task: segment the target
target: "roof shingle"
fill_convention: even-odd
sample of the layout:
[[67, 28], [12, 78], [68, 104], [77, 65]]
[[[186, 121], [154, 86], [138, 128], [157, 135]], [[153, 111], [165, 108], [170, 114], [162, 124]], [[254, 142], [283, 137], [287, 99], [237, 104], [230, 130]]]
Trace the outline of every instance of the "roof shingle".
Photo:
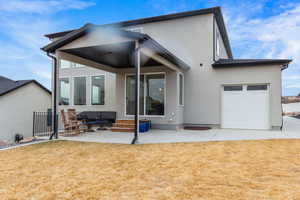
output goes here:
[[49, 93], [52, 93], [49, 90], [36, 81], [34, 80], [22, 80], [14, 81], [3, 76], [0, 76], [0, 96], [1, 96], [10, 92], [21, 87], [26, 85], [30, 83], [35, 83], [39, 86], [45, 90]]

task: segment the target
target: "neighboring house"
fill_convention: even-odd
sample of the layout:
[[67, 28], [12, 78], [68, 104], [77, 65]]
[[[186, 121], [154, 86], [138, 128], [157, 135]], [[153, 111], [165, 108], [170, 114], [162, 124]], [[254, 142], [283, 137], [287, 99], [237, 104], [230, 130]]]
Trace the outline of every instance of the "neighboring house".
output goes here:
[[0, 140], [14, 141], [15, 134], [21, 134], [25, 137], [29, 137], [32, 136], [33, 120], [33, 111], [42, 112], [47, 112], [47, 109], [51, 108], [51, 92], [35, 80], [24, 80], [14, 81], [5, 77], [0, 76], [0, 134]]
[[[59, 60], [67, 60], [116, 74], [116, 107], [110, 109], [117, 111], [117, 119], [134, 119], [137, 104], [141, 118], [151, 119], [153, 128], [170, 129], [177, 129], [186, 124], [191, 125], [201, 125], [225, 128], [258, 129], [267, 129], [278, 128], [282, 125], [281, 96], [281, 71], [285, 69], [292, 60], [284, 59], [234, 59], [232, 53], [222, 14], [219, 7], [205, 9], [141, 19], [102, 25], [87, 24], [79, 29], [45, 35], [53, 41], [42, 49], [49, 54], [53, 55]], [[140, 84], [135, 89], [135, 78], [139, 73]], [[139, 93], [141, 98], [135, 99], [136, 89]], [[84, 99], [84, 94], [77, 92]], [[56, 63], [61, 66], [61, 61]]]

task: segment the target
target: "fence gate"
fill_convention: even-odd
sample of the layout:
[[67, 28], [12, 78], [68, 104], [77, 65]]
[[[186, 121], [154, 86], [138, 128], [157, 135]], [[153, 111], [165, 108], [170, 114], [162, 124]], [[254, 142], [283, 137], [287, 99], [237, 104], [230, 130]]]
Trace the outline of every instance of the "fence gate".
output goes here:
[[50, 109], [49, 110], [48, 112], [33, 112], [33, 137], [36, 136], [49, 136], [51, 135], [53, 131], [52, 122], [52, 113]]

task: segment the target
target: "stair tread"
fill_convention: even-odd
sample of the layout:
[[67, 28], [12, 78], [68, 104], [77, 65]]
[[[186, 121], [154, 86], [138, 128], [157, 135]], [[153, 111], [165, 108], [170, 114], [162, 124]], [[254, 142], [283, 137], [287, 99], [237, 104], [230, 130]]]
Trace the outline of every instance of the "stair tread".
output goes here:
[[111, 129], [133, 129], [135, 128], [125, 127], [111, 127]]

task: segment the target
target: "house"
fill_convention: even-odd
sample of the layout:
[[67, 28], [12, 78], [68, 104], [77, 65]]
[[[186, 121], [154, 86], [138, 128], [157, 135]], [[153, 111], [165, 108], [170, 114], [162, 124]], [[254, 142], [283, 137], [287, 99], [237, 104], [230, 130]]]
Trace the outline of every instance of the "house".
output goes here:
[[[151, 119], [153, 128], [168, 129], [177, 129], [185, 125], [201, 125], [224, 128], [253, 129], [279, 129], [282, 124], [281, 95], [281, 73], [292, 60], [286, 59], [234, 59], [220, 6], [204, 9], [140, 19], [101, 25], [87, 24], [78, 29], [45, 35], [53, 41], [42, 49], [54, 60], [54, 70], [60, 65], [59, 60], [64, 59], [113, 73], [116, 75], [116, 105], [117, 119], [134, 119], [137, 126], [140, 119]], [[58, 75], [54, 72], [54, 81]], [[138, 131], [136, 127], [136, 136]]]
[[15, 81], [2, 76], [0, 76], [0, 128], [1, 126], [0, 135], [0, 141], [3, 140], [10, 141], [10, 142], [14, 141], [15, 134], [21, 134], [25, 137], [29, 137], [32, 136], [33, 120], [33, 112], [46, 112], [51, 106], [51, 92], [35, 80], [23, 80]]

